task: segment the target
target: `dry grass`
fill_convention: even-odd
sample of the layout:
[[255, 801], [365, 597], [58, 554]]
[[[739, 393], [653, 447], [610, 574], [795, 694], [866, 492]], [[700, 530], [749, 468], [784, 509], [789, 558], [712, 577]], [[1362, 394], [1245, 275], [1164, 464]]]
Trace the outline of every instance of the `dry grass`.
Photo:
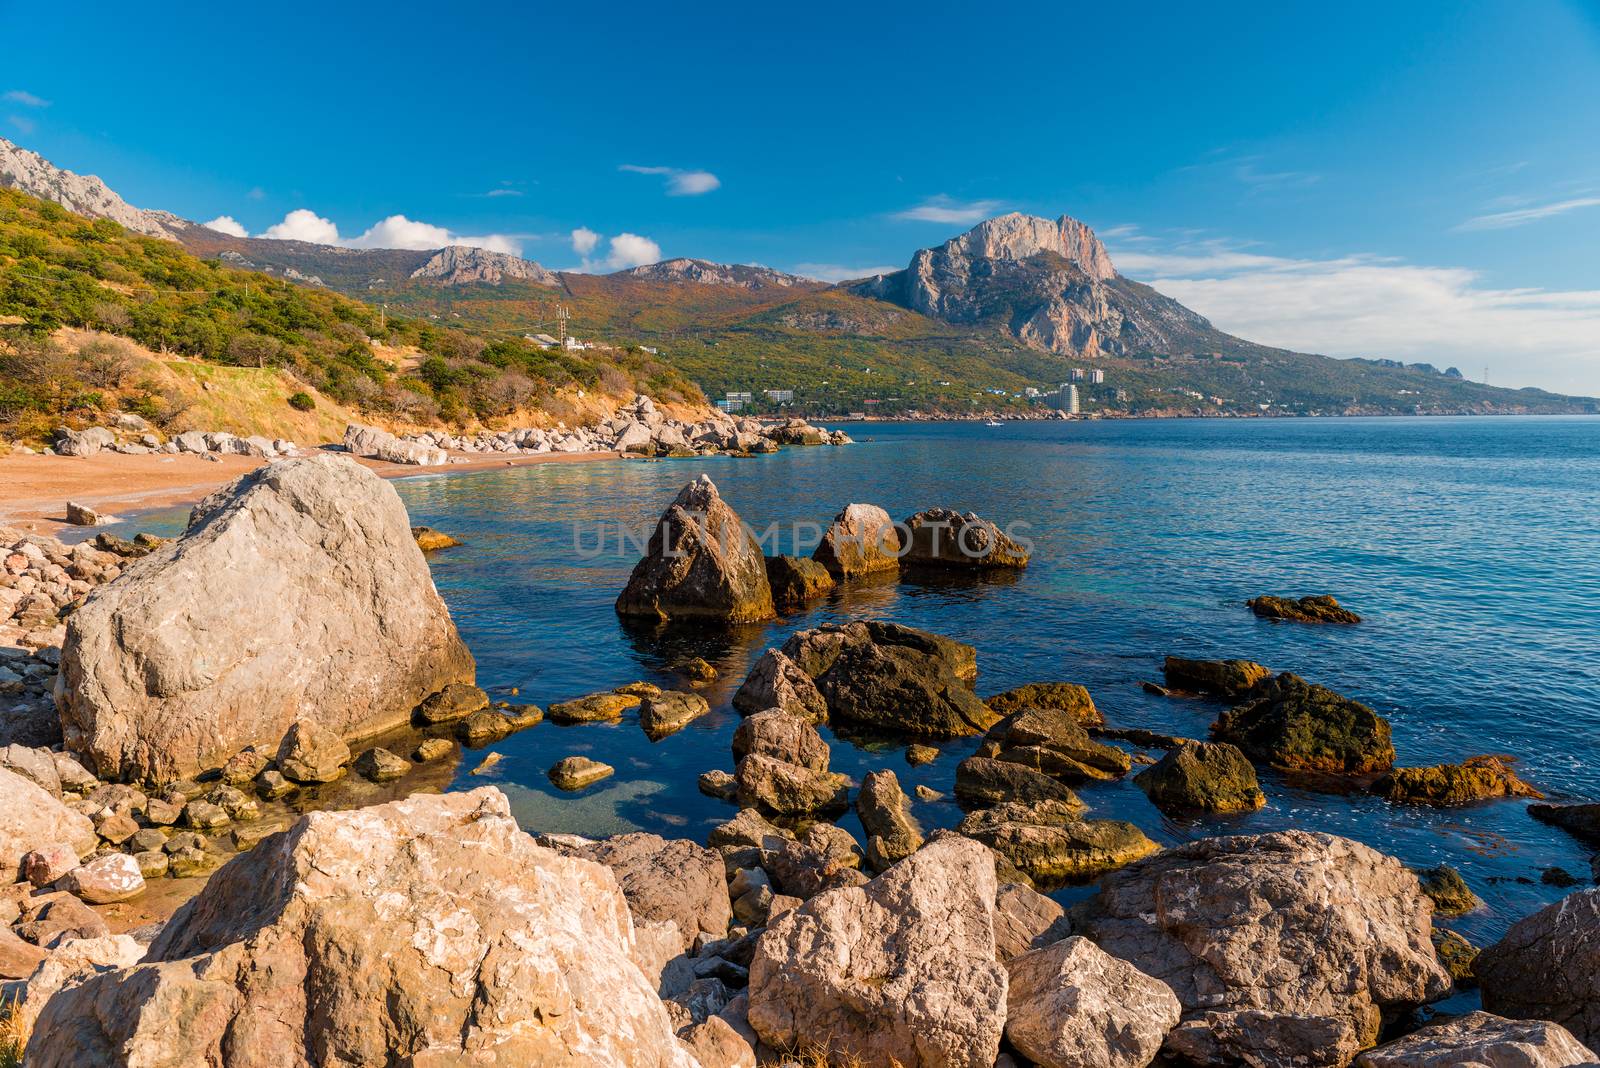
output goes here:
[[900, 1061], [893, 1059], [885, 1066], [870, 1065], [859, 1057], [852, 1054], [833, 1052], [828, 1046], [822, 1045], [808, 1044], [786, 1054], [787, 1058], [801, 1068], [903, 1068]]
[[23, 1054], [28, 1036], [23, 1026], [20, 1014], [16, 1012], [14, 1004], [0, 1002], [0, 1068], [21, 1068], [23, 1061]]

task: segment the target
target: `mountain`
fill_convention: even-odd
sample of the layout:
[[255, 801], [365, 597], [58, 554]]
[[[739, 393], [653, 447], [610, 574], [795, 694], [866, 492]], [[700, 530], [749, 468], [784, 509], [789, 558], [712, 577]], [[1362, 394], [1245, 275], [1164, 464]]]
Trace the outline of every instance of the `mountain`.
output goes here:
[[226, 235], [167, 214], [133, 209], [97, 179], [78, 177], [0, 140], [3, 181], [92, 217], [115, 218], [140, 232], [171, 238], [204, 259], [342, 293], [435, 323], [449, 323], [518, 344], [525, 334], [553, 331], [563, 304], [569, 331], [581, 339], [645, 348], [712, 395], [793, 389], [796, 406], [820, 415], [853, 411], [959, 413], [1034, 407], [1025, 391], [1053, 392], [1064, 382], [1078, 382], [1082, 410], [1107, 414], [1457, 414], [1594, 412], [1598, 402], [1536, 390], [1489, 387], [1431, 367], [1383, 359], [1338, 359], [1263, 346], [1222, 332], [1195, 311], [1118, 272], [1103, 244], [1086, 224], [1066, 216], [1052, 220], [1014, 213], [988, 220], [938, 246], [917, 251], [904, 270], [835, 286], [766, 268], [679, 258], [602, 275], [550, 271], [530, 260], [461, 246], [431, 250], [360, 249]]
[[934, 249], [918, 250], [907, 269], [857, 284], [856, 292], [890, 301], [953, 324], [991, 323], [1031, 347], [1069, 357], [1087, 359], [1210, 347], [1223, 337], [1206, 319], [1175, 301], [1118, 275], [1103, 244], [1085, 224], [1064, 215], [1055, 221], [1014, 213], [985, 221]]
[[725, 265], [691, 258], [678, 258], [627, 269], [616, 273], [629, 277], [667, 282], [689, 282], [711, 285], [722, 285], [751, 290], [773, 288], [787, 288], [814, 284], [813, 280], [755, 265]]
[[0, 188], [15, 189], [44, 200], [52, 201], [79, 215], [111, 219], [131, 231], [149, 236], [181, 240], [183, 233], [197, 225], [166, 212], [143, 210], [131, 206], [96, 176], [82, 176], [55, 166], [36, 154], [0, 137]]

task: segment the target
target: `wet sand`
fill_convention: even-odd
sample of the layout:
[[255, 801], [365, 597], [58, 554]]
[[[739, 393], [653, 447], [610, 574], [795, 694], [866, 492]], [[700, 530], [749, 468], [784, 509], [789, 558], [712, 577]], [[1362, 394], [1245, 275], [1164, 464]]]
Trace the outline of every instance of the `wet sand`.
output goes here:
[[[68, 457], [52, 455], [13, 455], [0, 458], [0, 524], [42, 534], [56, 534], [66, 527], [65, 508], [69, 500], [92, 507], [103, 514], [119, 515], [193, 504], [215, 489], [269, 461], [260, 458], [222, 455], [213, 460], [192, 454], [166, 455], [131, 455], [104, 453], [90, 457]], [[618, 452], [550, 453], [531, 455], [485, 454], [452, 454], [452, 463], [438, 467], [421, 467], [361, 459], [357, 460], [384, 478], [443, 475], [509, 466], [583, 462], [619, 458]]]

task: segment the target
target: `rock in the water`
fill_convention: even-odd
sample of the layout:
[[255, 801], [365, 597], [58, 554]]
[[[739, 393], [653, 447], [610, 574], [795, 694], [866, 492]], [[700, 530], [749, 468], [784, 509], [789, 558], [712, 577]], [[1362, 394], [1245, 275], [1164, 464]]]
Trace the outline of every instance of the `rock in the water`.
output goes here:
[[619, 719], [624, 711], [639, 706], [643, 700], [639, 695], [628, 693], [606, 692], [593, 694], [568, 701], [553, 703], [548, 708], [548, 716], [553, 722], [568, 724], [596, 722], [613, 722]]
[[1422, 891], [1434, 902], [1436, 915], [1448, 917], [1462, 915], [1481, 907], [1483, 903], [1471, 889], [1456, 869], [1448, 866], [1440, 866], [1417, 871]]
[[955, 792], [957, 797], [972, 804], [989, 805], [1011, 802], [1061, 801], [1081, 807], [1076, 795], [1070, 788], [1050, 775], [1018, 763], [974, 755], [957, 765]]
[[868, 504], [853, 503], [846, 506], [835, 518], [813, 554], [813, 559], [842, 581], [847, 581], [874, 573], [898, 571], [899, 565], [899, 536], [887, 512], [882, 508]]
[[117, 517], [101, 513], [89, 506], [76, 502], [68, 501], [64, 512], [67, 524], [79, 526], [92, 526], [109, 525], [118, 522]]
[[539, 847], [515, 825], [503, 794], [484, 788], [467, 793], [428, 795], [355, 811], [311, 813], [273, 843], [230, 861], [165, 927], [142, 963], [96, 976], [50, 1000], [36, 1024], [27, 1063], [45, 1068], [86, 1068], [112, 1063], [177, 1063], [245, 1065], [488, 1063], [576, 1068], [594, 1065], [695, 1068], [651, 983], [634, 960], [635, 939], [626, 901], [606, 867]]
[[413, 752], [412, 757], [416, 762], [427, 763], [446, 758], [454, 753], [456, 747], [449, 740], [441, 738], [428, 738], [420, 742]]
[[1222, 714], [1211, 728], [1214, 739], [1235, 744], [1252, 759], [1286, 770], [1343, 774], [1361, 774], [1388, 771], [1395, 757], [1388, 721], [1365, 705], [1287, 672], [1254, 687], [1244, 703]]
[[870, 772], [865, 778], [856, 800], [856, 809], [867, 837], [866, 850], [867, 860], [874, 870], [880, 872], [915, 852], [923, 843], [921, 828], [911, 814], [909, 801], [901, 789], [896, 775], [890, 769]]
[[905, 1065], [989, 1068], [995, 1063], [1005, 1019], [1006, 970], [996, 962], [992, 915], [996, 887], [992, 862], [985, 848], [954, 836], [928, 845], [865, 886], [826, 891], [773, 923], [757, 944], [750, 970], [748, 1022], [767, 1044], [780, 1049], [824, 1041], [835, 1055], [860, 1057], [867, 1064], [889, 1064], [892, 1058]]
[[1009, 803], [971, 813], [958, 827], [959, 833], [983, 842], [1031, 880], [1047, 884], [1086, 879], [1123, 866], [1157, 851], [1159, 847], [1134, 825], [1123, 821], [1081, 819], [1082, 805], [1074, 797], [1074, 802], [1046, 801], [1031, 804]]
[[1130, 771], [1131, 759], [1126, 752], [1093, 739], [1072, 712], [1058, 709], [1030, 708], [1008, 716], [990, 729], [977, 755], [1022, 765], [1071, 783], [1113, 779]]
[[1328, 595], [1306, 596], [1297, 599], [1263, 595], [1245, 602], [1257, 617], [1309, 623], [1355, 624], [1361, 622], [1361, 617], [1339, 605], [1336, 599]]
[[575, 755], [564, 758], [551, 767], [547, 773], [551, 782], [560, 789], [568, 791], [580, 790], [613, 774], [615, 769], [611, 766], [582, 756]]
[[1003, 962], [1030, 951], [1051, 945], [1071, 935], [1071, 926], [1061, 906], [1051, 899], [1020, 883], [1007, 883], [1000, 886], [996, 895], [994, 918], [997, 958]]
[[1578, 891], [1514, 924], [1500, 941], [1482, 950], [1473, 966], [1482, 988], [1485, 1009], [1509, 1017], [1554, 1021], [1566, 1027], [1578, 1040], [1591, 1047], [1600, 1045], [1600, 888]]
[[145, 891], [145, 881], [138, 863], [131, 855], [123, 853], [108, 853], [71, 870], [63, 879], [62, 887], [90, 904], [106, 904], [126, 900]]
[[375, 782], [388, 782], [402, 777], [409, 773], [413, 766], [411, 762], [384, 748], [374, 747], [363, 752], [354, 763], [355, 770], [369, 780]]
[[1543, 798], [1542, 794], [1515, 775], [1504, 758], [1486, 755], [1469, 758], [1458, 764], [1445, 764], [1421, 767], [1395, 767], [1374, 783], [1373, 791], [1395, 804], [1455, 805], [1503, 797]]
[[676, 732], [698, 717], [706, 714], [710, 709], [709, 703], [699, 695], [684, 691], [664, 691], [658, 694], [644, 698], [640, 706], [639, 714], [641, 727], [652, 740], [658, 740]]
[[[1314, 1032], [1320, 1018], [1328, 1037], [1314, 1045], [1343, 1048], [1347, 1031], [1351, 1042], [1342, 1062], [1377, 1038], [1381, 1013], [1430, 1001], [1450, 990], [1450, 979], [1436, 958], [1430, 938], [1432, 910], [1413, 874], [1396, 860], [1358, 843], [1330, 835], [1293, 830], [1264, 835], [1208, 838], [1173, 847], [1102, 879], [1100, 893], [1071, 910], [1073, 928], [1109, 952], [1170, 985], [1184, 1007], [1187, 1046], [1232, 1046], [1238, 1059], [1202, 1060], [1206, 1063], [1280, 1063], [1270, 1045]], [[1262, 1016], [1239, 1019], [1245, 1010]], [[1168, 1048], [1181, 1040], [1175, 1031]]]
[[1164, 666], [1164, 674], [1169, 687], [1183, 692], [1204, 694], [1226, 698], [1241, 698], [1258, 683], [1269, 678], [1272, 674], [1269, 668], [1255, 662], [1237, 659], [1216, 661], [1196, 660], [1167, 656]]
[[1595, 1063], [1600, 1058], [1560, 1025], [1541, 1020], [1511, 1020], [1480, 1011], [1424, 1028], [1402, 1038], [1362, 1054], [1357, 1060], [1358, 1068], [1563, 1068]]
[[1195, 812], [1233, 813], [1253, 811], [1265, 805], [1265, 795], [1260, 789], [1253, 765], [1237, 747], [1226, 743], [1189, 742], [1167, 752], [1158, 762], [1135, 777], [1134, 781], [1158, 808], [1170, 813]]
[[831, 749], [815, 728], [807, 720], [773, 709], [756, 714], [743, 721], [734, 733], [731, 746], [735, 759], [740, 760], [752, 753], [760, 754], [813, 771], [824, 772], [828, 770]]
[[88, 756], [102, 776], [171, 780], [212, 768], [248, 745], [274, 745], [296, 719], [309, 713], [340, 736], [362, 735], [405, 724], [420, 701], [454, 682], [472, 680], [475, 665], [437, 593], [394, 487], [347, 458], [319, 456], [273, 463], [245, 476], [198, 504], [181, 539], [132, 564], [69, 617], [61, 661], [60, 712], [68, 748]]
[[818, 816], [843, 812], [848, 804], [848, 778], [838, 773], [804, 767], [755, 751], [740, 759], [735, 772], [738, 798], [743, 805], [756, 807], [779, 816]]
[[985, 702], [996, 714], [1009, 715], [1031, 709], [1058, 711], [1068, 714], [1082, 726], [1096, 726], [1104, 723], [1103, 715], [1099, 712], [1086, 688], [1077, 684], [1062, 682], [1028, 683], [989, 698]]
[[611, 868], [637, 922], [673, 922], [682, 939], [678, 952], [688, 951], [701, 934], [717, 939], [726, 935], [731, 918], [729, 897], [722, 859], [717, 852], [685, 839], [668, 840], [649, 833], [631, 833], [616, 836], [585, 847], [565, 851]]
[[1600, 803], [1536, 803], [1528, 806], [1528, 813], [1540, 821], [1559, 827], [1583, 841], [1600, 847]]
[[736, 777], [723, 769], [713, 769], [703, 773], [698, 777], [697, 786], [700, 792], [708, 796], [727, 801], [735, 800], [738, 789]]
[[98, 845], [98, 836], [91, 819], [69, 807], [34, 782], [10, 770], [0, 768], [0, 885], [8, 884], [20, 878], [23, 857], [30, 852], [60, 846], [77, 857], [88, 855]]
[[1070, 937], [1047, 947], [1025, 953], [1008, 961], [1009, 984], [1005, 1036], [1014, 1048], [1042, 1068], [1143, 1068], [1154, 1060], [1169, 1030], [1178, 1023], [1182, 1008], [1170, 988], [1124, 961], [1110, 956], [1083, 937]]
[[480, 710], [487, 708], [490, 703], [487, 693], [472, 683], [462, 682], [449, 685], [430, 695], [417, 706], [416, 717], [421, 723], [430, 725], [452, 722], [463, 719]]
[[703, 475], [685, 487], [660, 518], [644, 558], [640, 560], [615, 605], [619, 614], [662, 620], [697, 619], [730, 622], [756, 622], [774, 617], [775, 611], [762, 551], [733, 509], [723, 502], [710, 478]]
[[766, 558], [765, 563], [769, 583], [775, 605], [784, 608], [800, 607], [834, 589], [835, 581], [828, 569], [813, 559], [779, 555]]
[[411, 530], [413, 538], [421, 550], [426, 553], [446, 548], [458, 546], [460, 542], [451, 536], [426, 526], [413, 526]]
[[970, 512], [962, 513], [947, 508], [934, 508], [910, 515], [900, 526], [898, 549], [904, 566], [933, 567], [968, 570], [1026, 568], [1031, 552], [1029, 546], [1013, 538], [993, 523]]
[[830, 722], [935, 737], [955, 737], [977, 733], [993, 725], [1000, 718], [971, 691], [970, 682], [977, 672], [974, 648], [934, 634], [891, 623], [869, 621], [836, 626], [830, 625], [792, 635], [784, 647], [784, 653], [814, 678], [828, 709]]
[[827, 705], [811, 676], [780, 650], [769, 648], [763, 653], [732, 698], [732, 705], [746, 715], [774, 708], [815, 723], [825, 722], [827, 718]]
[[287, 780], [302, 784], [331, 782], [343, 775], [345, 766], [351, 759], [350, 749], [340, 736], [314, 720], [301, 719], [294, 722], [283, 738], [277, 754], [277, 765]]
[[940, 754], [940, 750], [933, 746], [916, 743], [906, 746], [905, 755], [906, 762], [913, 767], [919, 767], [937, 760]]
[[1435, 926], [1432, 933], [1432, 940], [1437, 956], [1459, 989], [1476, 986], [1475, 962], [1479, 951], [1465, 937], [1454, 931]]

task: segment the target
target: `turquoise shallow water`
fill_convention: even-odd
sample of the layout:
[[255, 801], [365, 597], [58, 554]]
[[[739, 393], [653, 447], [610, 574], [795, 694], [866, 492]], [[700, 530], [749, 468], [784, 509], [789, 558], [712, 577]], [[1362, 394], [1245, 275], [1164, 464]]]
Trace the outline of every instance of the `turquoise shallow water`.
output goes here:
[[[765, 458], [547, 465], [397, 482], [414, 520], [458, 535], [466, 544], [431, 557], [435, 579], [479, 663], [481, 684], [541, 705], [641, 678], [677, 686], [666, 665], [691, 654], [713, 661], [724, 678], [707, 691], [714, 713], [656, 744], [630, 718], [615, 726], [538, 726], [492, 747], [505, 755], [491, 776], [468, 776], [480, 754], [464, 760], [457, 787], [494, 782], [508, 789], [527, 828], [598, 835], [639, 828], [699, 837], [735, 810], [696, 791], [700, 771], [732, 767], [729, 743], [738, 718], [726, 703], [751, 661], [791, 631], [825, 621], [879, 616], [934, 630], [978, 646], [981, 694], [1029, 681], [1062, 679], [1086, 684], [1110, 723], [1202, 737], [1218, 706], [1143, 694], [1166, 654], [1245, 657], [1300, 674], [1367, 702], [1391, 719], [1401, 764], [1437, 763], [1487, 751], [1518, 755], [1523, 776], [1556, 797], [1600, 798], [1600, 419], [1249, 420], [852, 426], [864, 440], [850, 448], [791, 449]], [[611, 608], [638, 554], [611, 537], [596, 556], [596, 523], [647, 528], [682, 484], [704, 471], [751, 526], [826, 521], [848, 501], [877, 502], [897, 517], [937, 504], [1031, 525], [1034, 565], [1008, 582], [879, 585], [838, 594], [804, 613], [740, 631], [629, 628]], [[1529, 818], [1519, 800], [1439, 811], [1393, 807], [1377, 799], [1304, 792], [1267, 773], [1268, 808], [1247, 817], [1179, 823], [1165, 818], [1128, 782], [1083, 789], [1094, 814], [1131, 819], [1160, 841], [1297, 826], [1352, 836], [1418, 865], [1457, 866], [1490, 908], [1452, 924], [1477, 941], [1494, 938], [1511, 922], [1563, 893], [1539, 881], [1543, 869], [1557, 865], [1588, 882], [1588, 851], [1568, 837]], [[907, 790], [921, 782], [948, 793], [957, 763], [977, 741], [950, 742], [936, 763], [911, 770], [898, 746], [868, 748], [833, 738], [834, 767], [857, 777], [875, 767], [893, 767]], [[1258, 593], [1332, 592], [1367, 619], [1358, 627], [1308, 627], [1255, 620], [1241, 602]], [[616, 765], [617, 775], [574, 797], [552, 789], [543, 774], [556, 759], [578, 752]], [[925, 826], [954, 825], [962, 813], [948, 801], [916, 804]]]

